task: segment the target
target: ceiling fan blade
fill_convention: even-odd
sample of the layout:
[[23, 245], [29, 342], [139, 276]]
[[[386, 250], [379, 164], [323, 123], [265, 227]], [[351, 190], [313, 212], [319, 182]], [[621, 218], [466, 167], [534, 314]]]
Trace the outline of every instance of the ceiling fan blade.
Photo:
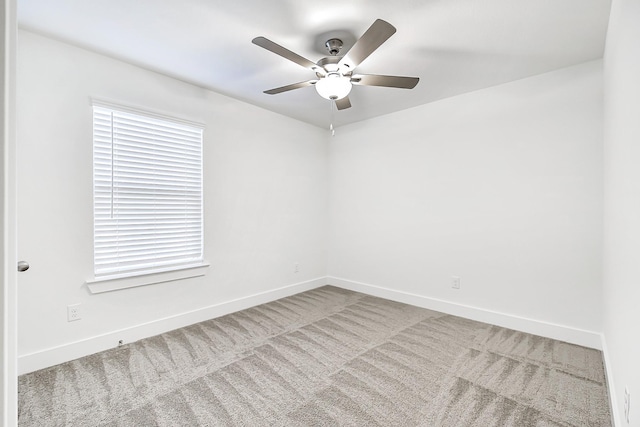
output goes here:
[[358, 74], [352, 76], [351, 83], [355, 85], [373, 86], [377, 86], [397, 88], [411, 89], [415, 87], [419, 81], [419, 77], [391, 76]]
[[251, 42], [280, 56], [306, 68], [324, 73], [323, 69], [314, 63], [307, 59], [279, 45], [264, 37], [260, 36], [253, 39]]
[[346, 66], [352, 70], [356, 67], [370, 55], [374, 51], [379, 47], [390, 37], [396, 32], [396, 28], [384, 20], [377, 19], [345, 55], [339, 62], [340, 67]]
[[339, 99], [335, 101], [337, 109], [339, 110], [343, 110], [351, 107], [351, 104], [349, 99], [347, 95], [346, 97]]
[[266, 94], [272, 95], [277, 94], [288, 91], [305, 87], [310, 86], [316, 83], [318, 81], [316, 80], [308, 80], [310, 81], [301, 82], [292, 84], [277, 88], [271, 89], [263, 92]]

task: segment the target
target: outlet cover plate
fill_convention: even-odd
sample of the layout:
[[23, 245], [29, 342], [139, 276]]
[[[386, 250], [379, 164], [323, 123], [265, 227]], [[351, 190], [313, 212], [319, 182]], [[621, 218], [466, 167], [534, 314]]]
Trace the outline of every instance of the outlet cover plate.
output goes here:
[[81, 315], [80, 308], [81, 304], [73, 304], [75, 305], [71, 305], [67, 306], [68, 322], [77, 321], [77, 320], [81, 320]]

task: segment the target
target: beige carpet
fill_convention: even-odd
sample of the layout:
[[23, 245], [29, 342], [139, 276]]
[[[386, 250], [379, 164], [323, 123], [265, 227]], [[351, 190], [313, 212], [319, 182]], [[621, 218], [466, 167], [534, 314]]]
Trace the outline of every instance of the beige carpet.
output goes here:
[[19, 420], [21, 426], [263, 426], [489, 426], [610, 426], [610, 415], [601, 354], [597, 351], [328, 286], [194, 325], [19, 377]]

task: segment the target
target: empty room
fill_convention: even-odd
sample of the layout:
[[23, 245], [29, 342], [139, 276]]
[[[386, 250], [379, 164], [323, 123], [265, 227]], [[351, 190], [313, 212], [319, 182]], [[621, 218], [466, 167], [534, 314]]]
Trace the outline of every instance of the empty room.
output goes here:
[[2, 424], [24, 426], [640, 426], [640, 336], [640, 196], [640, 0], [515, 0], [262, 2], [206, 0], [154, 1], [9, 0], [3, 2], [3, 317]]

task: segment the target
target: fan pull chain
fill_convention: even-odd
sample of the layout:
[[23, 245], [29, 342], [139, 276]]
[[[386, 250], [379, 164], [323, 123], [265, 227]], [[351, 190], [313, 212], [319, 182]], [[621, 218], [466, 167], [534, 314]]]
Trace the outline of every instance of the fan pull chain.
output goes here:
[[335, 130], [333, 125], [335, 112], [335, 106], [336, 108], [335, 100], [330, 100], [330, 124], [329, 129], [331, 133], [331, 136], [335, 136]]

